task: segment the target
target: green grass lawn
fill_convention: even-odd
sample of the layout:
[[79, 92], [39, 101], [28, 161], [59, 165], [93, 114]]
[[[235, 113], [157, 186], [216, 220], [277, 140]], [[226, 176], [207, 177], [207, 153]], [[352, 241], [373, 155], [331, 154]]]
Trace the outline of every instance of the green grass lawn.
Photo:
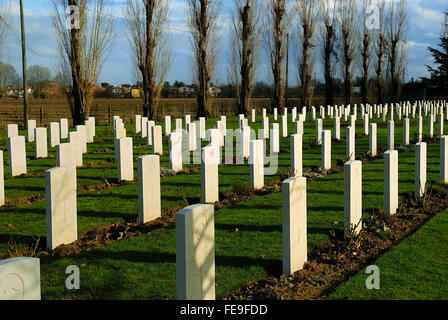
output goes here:
[[[150, 235], [144, 235], [121, 241], [92, 251], [56, 261], [42, 266], [43, 297], [47, 299], [154, 299], [175, 298], [175, 232], [174, 227], [153, 230]], [[228, 291], [246, 284], [251, 280], [256, 280], [267, 275], [278, 275], [281, 271], [282, 246], [281, 241], [281, 193], [273, 193], [215, 212], [216, 271], [217, 293], [218, 299]], [[330, 229], [343, 229], [343, 173], [308, 182], [308, 247], [312, 249], [326, 239]], [[382, 158], [363, 167], [363, 197], [366, 211], [383, 207], [383, 169]], [[400, 154], [400, 195], [413, 191], [413, 153]], [[64, 290], [65, 268], [72, 264], [81, 266], [81, 290], [75, 292]], [[428, 149], [428, 159], [434, 170], [428, 170], [428, 180], [438, 180], [438, 145], [430, 145]]]
[[[174, 227], [155, 229], [150, 234], [120, 241], [94, 250], [41, 265], [42, 283], [42, 298], [47, 299], [175, 299], [175, 234]], [[215, 220], [217, 297], [222, 296], [228, 291], [269, 274], [278, 274], [281, 270], [281, 193], [277, 192], [216, 211]], [[329, 229], [343, 229], [343, 172], [311, 181], [308, 185], [308, 241], [310, 250], [327, 238]], [[137, 185], [133, 183], [98, 191], [91, 191], [78, 196], [78, 231], [83, 232], [103, 225], [137, 217]], [[13, 237], [19, 245], [29, 245], [35, 236], [45, 237], [45, 201], [0, 210], [0, 253], [6, 253], [8, 240]], [[114, 158], [112, 127], [97, 127], [97, 136], [94, 143], [89, 145], [89, 153], [83, 156], [88, 166], [78, 170], [78, 186], [95, 185], [106, 179], [116, 182], [116, 164], [112, 162], [95, 166], [94, 161], [109, 161]], [[184, 198], [191, 204], [200, 203], [200, 173], [182, 173], [161, 179], [162, 208], [166, 209], [185, 205]], [[37, 171], [36, 175], [5, 179], [6, 197], [10, 199], [23, 196], [44, 193], [44, 170], [55, 165], [54, 150], [50, 150], [50, 159], [32, 160], [32, 144], [27, 144], [29, 171]], [[363, 167], [363, 202], [365, 212], [383, 207], [383, 159], [380, 158]], [[227, 165], [219, 168], [219, 181], [220, 191], [227, 191], [241, 185], [249, 185], [249, 165]], [[399, 154], [399, 189], [401, 197], [414, 189], [414, 151]], [[70, 291], [65, 289], [65, 268], [72, 263], [81, 267], [81, 291]], [[428, 144], [428, 181], [439, 180], [439, 144]], [[318, 147], [303, 150], [304, 170], [320, 166], [322, 150]], [[145, 140], [133, 134], [133, 125], [126, 125], [128, 136], [134, 137], [134, 158], [150, 152], [152, 148], [144, 146]], [[289, 138], [281, 139], [280, 169], [290, 168]], [[332, 143], [332, 162], [345, 159], [345, 142]], [[304, 146], [315, 140], [315, 122], [308, 119], [305, 125]], [[368, 151], [368, 137], [358, 137], [356, 141], [356, 155]], [[378, 146], [387, 144], [387, 128], [378, 128]], [[403, 140], [401, 122], [396, 121], [395, 134], [396, 146]], [[227, 128], [238, 128], [238, 118], [227, 118]], [[324, 129], [333, 129], [333, 120], [324, 120]], [[411, 119], [411, 140], [416, 130], [416, 119]], [[161, 166], [168, 167], [168, 156], [161, 156]], [[217, 119], [207, 119], [207, 128], [211, 128]], [[255, 129], [261, 128], [261, 122], [258, 118], [256, 124], [248, 123]], [[341, 121], [341, 137], [345, 138], [345, 123]], [[362, 121], [358, 120], [357, 134], [362, 133]], [[4, 148], [4, 133], [0, 138], [0, 147]], [[5, 151], [5, 173], [10, 172], [7, 168], [7, 154]], [[294, 132], [294, 125], [289, 123], [289, 133]], [[266, 180], [275, 180], [278, 176], [267, 176]], [[167, 143], [164, 137], [164, 147], [167, 152]]]
[[[99, 191], [92, 191], [78, 196], [78, 232], [84, 232], [102, 225], [121, 222], [127, 217], [137, 218], [137, 184], [133, 183]], [[45, 225], [45, 201], [10, 208], [0, 209], [0, 253], [6, 252], [8, 240], [13, 236], [19, 245], [28, 245], [34, 236], [44, 237], [46, 232]], [[162, 208], [167, 209], [185, 205], [184, 197], [191, 204], [200, 203], [200, 172], [192, 172], [164, 178], [161, 182]], [[43, 170], [41, 174], [20, 177], [6, 178], [5, 183], [6, 199], [12, 199], [26, 195], [43, 194], [45, 190], [45, 178]], [[116, 182], [117, 169], [115, 162], [102, 165], [82, 168], [77, 171], [78, 188], [101, 183], [106, 179], [111, 182]], [[219, 168], [219, 187], [221, 192], [231, 190], [236, 186], [249, 185], [249, 165], [227, 165]], [[98, 127], [96, 142], [89, 145], [89, 152], [84, 159], [114, 159], [112, 127]], [[321, 165], [321, 147], [317, 147], [304, 150], [303, 155], [304, 171]], [[290, 138], [282, 138], [281, 143], [281, 152], [279, 156], [279, 171], [286, 170], [290, 167]], [[333, 162], [345, 159], [345, 141], [332, 144], [332, 151]], [[135, 141], [134, 160], [140, 155], [150, 152], [150, 147], [145, 146], [145, 140], [133, 135]], [[304, 139], [304, 147], [315, 139], [314, 121], [308, 120], [306, 124]], [[368, 137], [358, 137], [356, 141], [356, 151], [358, 155], [368, 150]], [[28, 160], [29, 167], [34, 169], [52, 165], [50, 159]], [[378, 128], [378, 146], [386, 145], [387, 129]], [[237, 128], [238, 118], [229, 118], [227, 122], [227, 128]], [[414, 154], [410, 153], [399, 161], [404, 163], [409, 162], [412, 167]], [[397, 127], [395, 138], [397, 143], [402, 140], [402, 131]], [[165, 155], [161, 157], [161, 166], [168, 166], [169, 157]], [[325, 129], [332, 127], [332, 120], [325, 120]], [[207, 123], [208, 128], [212, 127], [215, 119], [209, 119]], [[278, 174], [274, 176], [265, 176], [266, 180], [278, 179]], [[295, 127], [290, 123], [288, 132], [293, 133]], [[132, 125], [127, 125], [128, 133], [133, 132]], [[254, 129], [260, 128], [260, 121], [253, 125]], [[378, 171], [382, 172], [382, 164], [380, 159]], [[438, 164], [438, 159], [434, 158], [433, 163]], [[362, 132], [362, 128], [357, 128], [358, 133]], [[414, 178], [410, 175], [409, 182]], [[138, 163], [134, 161], [135, 168]], [[47, 161], [44, 166], [43, 161]]]
[[364, 284], [368, 276], [364, 270], [340, 286], [330, 295], [328, 299], [354, 299], [409, 300], [431, 300], [448, 299], [448, 232], [448, 209], [433, 218], [414, 234], [370, 264], [380, 267], [380, 290], [368, 290]]

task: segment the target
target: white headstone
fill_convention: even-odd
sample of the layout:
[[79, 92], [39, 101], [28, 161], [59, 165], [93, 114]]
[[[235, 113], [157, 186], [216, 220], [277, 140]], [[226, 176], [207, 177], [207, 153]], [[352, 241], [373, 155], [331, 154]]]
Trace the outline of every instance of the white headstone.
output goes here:
[[76, 168], [64, 167], [57, 167], [46, 171], [46, 222], [47, 248], [53, 250], [61, 244], [69, 244], [77, 240], [77, 207], [76, 192], [77, 188], [76, 175]]
[[334, 119], [334, 138], [339, 141], [340, 139], [340, 117], [336, 116]]
[[50, 147], [56, 147], [60, 142], [60, 133], [59, 122], [50, 122]]
[[142, 119], [141, 115], [135, 115], [134, 121], [135, 123], [135, 133], [137, 134], [141, 132], [141, 117]]
[[67, 139], [68, 137], [68, 119], [66, 118], [61, 118], [59, 122], [60, 126], [60, 139]]
[[346, 128], [346, 158], [349, 160], [355, 160], [356, 156], [355, 151], [355, 128], [350, 126]]
[[177, 172], [182, 170], [182, 135], [181, 131], [175, 131], [170, 134], [169, 139], [169, 147], [170, 165], [170, 169]]
[[76, 160], [75, 149], [76, 147], [74, 143], [61, 143], [56, 146], [56, 154], [57, 166], [59, 167], [63, 167], [76, 168]]
[[280, 151], [279, 130], [279, 125], [278, 123], [274, 123], [272, 124], [271, 125], [271, 131], [270, 150], [270, 154], [272, 154], [279, 153]]
[[196, 204], [183, 209], [176, 214], [176, 298], [179, 300], [215, 300], [215, 256], [214, 207], [210, 204]]
[[146, 125], [147, 133], [146, 137], [147, 139], [147, 144], [148, 146], [152, 146], [152, 127], [156, 126], [155, 125], [155, 121], [151, 120], [147, 122], [147, 127]]
[[377, 156], [377, 124], [375, 123], [371, 123], [370, 126], [369, 145], [369, 151], [371, 156], [373, 157]]
[[160, 180], [160, 159], [158, 155], [145, 155], [138, 158], [137, 162], [138, 164], [138, 220], [141, 225], [147, 222], [161, 217], [161, 203]]
[[34, 134], [35, 139], [34, 141], [35, 153], [35, 157], [36, 159], [40, 158], [44, 158], [48, 157], [47, 135], [47, 129], [44, 127], [39, 127], [34, 129], [35, 133]]
[[263, 146], [264, 140], [251, 140], [250, 143], [250, 157], [249, 155], [250, 172], [251, 186], [255, 189], [260, 189], [264, 187], [264, 169]]
[[427, 142], [421, 142], [416, 144], [415, 173], [415, 196], [419, 198], [423, 196], [426, 192], [427, 165]]
[[303, 174], [303, 165], [302, 152], [303, 140], [302, 142], [303, 137], [302, 134], [293, 134], [295, 135], [291, 135], [291, 140], [290, 144], [291, 152], [291, 170], [295, 177], [304, 175]]
[[158, 125], [152, 127], [152, 133], [151, 131], [152, 141], [152, 150], [153, 154], [163, 155], [163, 151], [162, 134], [162, 126]]
[[361, 223], [362, 215], [362, 162], [358, 160], [349, 161], [344, 164], [344, 235], [347, 237], [353, 234], [356, 234], [360, 232], [362, 228], [362, 221]]
[[441, 165], [440, 172], [440, 179], [442, 184], [448, 184], [448, 136], [442, 136], [440, 142], [440, 167]]
[[6, 138], [18, 136], [18, 125], [16, 124], [8, 124], [7, 127], [7, 133]]
[[213, 146], [208, 146], [203, 148], [202, 147], [201, 158], [201, 203], [214, 203], [219, 201], [219, 197], [218, 164], [218, 152], [217, 147]]
[[133, 156], [133, 143], [131, 137], [124, 137], [126, 138], [121, 138], [116, 141], [118, 141], [117, 145], [118, 149], [117, 155], [118, 155], [117, 163], [118, 167], [118, 182], [125, 181], [133, 181], [134, 177]]
[[83, 165], [82, 146], [82, 142], [80, 133], [75, 131], [71, 131], [73, 132], [69, 132], [69, 143], [73, 145], [73, 150], [75, 161], [77, 167], [81, 167]]
[[188, 146], [188, 151], [193, 151], [197, 149], [197, 144], [196, 135], [197, 137], [196, 128], [196, 123], [188, 123], [187, 126], [188, 140], [187, 138]]
[[395, 149], [394, 138], [394, 121], [392, 120], [391, 119], [388, 123], [388, 150], [393, 150]]
[[40, 262], [39, 258], [23, 257], [19, 257], [15, 258], [5, 259], [0, 261], [0, 300], [41, 300], [40, 270]]
[[34, 130], [36, 127], [36, 120], [27, 120], [27, 141], [30, 142], [34, 142], [35, 138], [34, 134]]
[[322, 169], [327, 170], [331, 169], [331, 141], [332, 143], [331, 136], [331, 131], [329, 130], [324, 130], [322, 133], [322, 138], [321, 159], [321, 165]]
[[76, 127], [76, 131], [80, 133], [81, 148], [83, 154], [87, 152], [87, 130], [85, 125], [77, 125]]
[[26, 157], [25, 136], [13, 136], [7, 138], [7, 147], [9, 159], [10, 176], [18, 176], [22, 174], [26, 174], [27, 172]]
[[171, 116], [165, 116], [164, 125], [164, 130], [165, 136], [168, 136], [171, 132]]
[[384, 210], [386, 214], [395, 214], [397, 210], [398, 206], [398, 150], [390, 150], [385, 152], [384, 157]]
[[282, 136], [283, 138], [288, 136], [288, 123], [287, 118], [284, 114], [282, 117], [281, 128]]
[[283, 254], [283, 274], [290, 275], [302, 268], [307, 260], [307, 202], [306, 181], [306, 177], [294, 177], [286, 180], [282, 183], [282, 232]]
[[410, 141], [410, 122], [409, 118], [404, 118], [403, 121], [403, 145], [405, 146], [409, 145]]
[[4, 184], [4, 163], [3, 154], [3, 150], [0, 150], [0, 206], [3, 206], [5, 203]]

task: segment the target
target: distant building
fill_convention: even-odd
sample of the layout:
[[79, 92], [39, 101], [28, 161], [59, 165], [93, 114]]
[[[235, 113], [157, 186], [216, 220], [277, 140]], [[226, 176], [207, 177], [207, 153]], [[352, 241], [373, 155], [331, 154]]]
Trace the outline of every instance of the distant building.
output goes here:
[[123, 90], [122, 86], [115, 86], [110, 90], [112, 90], [112, 94], [115, 96], [121, 96], [123, 94]]
[[183, 87], [179, 87], [177, 90], [178, 95], [182, 97], [189, 97], [193, 96], [195, 92], [194, 88], [186, 86], [181, 86]]
[[221, 89], [217, 87], [216, 87], [213, 86], [209, 88], [209, 93], [211, 97], [218, 97], [221, 93]]
[[[18, 98], [23, 98], [24, 94], [24, 90], [23, 87], [13, 86], [15, 87], [10, 87], [6, 88], [6, 96], [15, 98], [20, 97]], [[33, 91], [31, 88], [28, 88], [27, 91], [27, 96], [32, 95]]]
[[112, 87], [112, 94], [115, 96], [122, 96], [122, 97], [127, 95], [130, 94], [131, 90], [131, 88], [127, 86], [123, 86], [120, 85]]
[[131, 97], [134, 98], [141, 98], [141, 88], [136, 87], [132, 87], [134, 88], [131, 88]]

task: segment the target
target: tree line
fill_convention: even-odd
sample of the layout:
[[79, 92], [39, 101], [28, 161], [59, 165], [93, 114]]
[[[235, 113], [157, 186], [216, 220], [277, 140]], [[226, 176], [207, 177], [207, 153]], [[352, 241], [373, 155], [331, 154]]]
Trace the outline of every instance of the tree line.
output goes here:
[[[311, 106], [314, 90], [312, 78], [316, 63], [321, 63], [325, 87], [325, 103], [333, 106], [336, 87], [342, 80], [346, 105], [352, 102], [354, 80], [360, 79], [362, 103], [374, 102], [399, 101], [406, 70], [406, 36], [408, 27], [407, 0], [384, 1], [356, 0], [233, 0], [233, 9], [231, 21], [223, 21], [221, 1], [217, 0], [186, 0], [186, 13], [193, 53], [191, 68], [197, 101], [197, 116], [209, 116], [211, 107], [209, 90], [216, 68], [218, 53], [219, 23], [230, 24], [229, 46], [230, 50], [228, 75], [238, 100], [238, 113], [248, 114], [259, 70], [261, 58], [267, 60], [272, 81], [272, 108], [284, 109], [287, 99], [289, 70], [297, 70], [296, 78], [299, 84], [302, 106]], [[58, 78], [68, 89], [68, 95], [75, 124], [82, 123], [88, 116], [92, 107], [95, 87], [104, 62], [108, 58], [115, 35], [115, 23], [108, 0], [50, 0], [53, 24], [59, 49]], [[133, 66], [132, 72], [136, 83], [142, 83], [142, 103], [145, 117], [157, 118], [162, 88], [172, 61], [172, 54], [168, 33], [169, 0], [126, 0], [123, 10], [131, 51]], [[292, 59], [297, 68], [292, 68], [288, 65]], [[71, 26], [67, 28], [67, 17]], [[0, 38], [2, 33], [0, 22]]]

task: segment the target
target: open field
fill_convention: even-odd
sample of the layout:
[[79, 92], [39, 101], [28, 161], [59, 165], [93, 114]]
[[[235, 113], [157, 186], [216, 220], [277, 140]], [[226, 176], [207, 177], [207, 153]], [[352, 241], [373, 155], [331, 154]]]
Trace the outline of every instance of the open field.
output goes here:
[[[27, 144], [28, 175], [5, 179], [6, 207], [0, 209], [0, 256], [7, 257], [12, 247], [8, 242], [15, 242], [18, 247], [32, 246], [36, 238], [40, 236], [41, 264], [42, 298], [47, 299], [175, 299], [176, 273], [175, 232], [173, 221], [174, 213], [182, 207], [200, 202], [200, 174], [198, 165], [189, 165], [187, 169], [177, 175], [161, 178], [162, 207], [167, 222], [151, 226], [143, 233], [78, 253], [70, 253], [70, 245], [66, 246], [70, 256], [48, 256], [44, 249], [46, 231], [45, 222], [45, 170], [55, 166], [54, 149], [49, 149], [49, 159], [33, 160], [33, 144]], [[290, 138], [280, 138], [279, 170], [276, 175], [264, 177], [268, 184], [260, 194], [254, 194], [249, 192], [249, 165], [224, 165], [219, 167], [219, 190], [221, 199], [228, 193], [238, 194], [248, 192], [250, 200], [242, 199], [236, 203], [217, 207], [215, 211], [216, 272], [217, 298], [223, 297], [226, 293], [266, 276], [277, 276], [281, 273], [282, 255], [282, 225], [281, 214], [282, 198], [280, 184], [281, 174], [290, 167]], [[88, 145], [88, 153], [84, 155], [84, 167], [77, 170], [78, 182], [78, 232], [82, 235], [89, 231], [112, 224], [135, 221], [137, 217], [137, 184], [133, 182], [121, 184], [117, 183], [116, 164], [114, 160], [113, 130], [111, 126], [98, 126], [94, 143]], [[344, 173], [337, 170], [333, 174], [310, 180], [307, 185], [308, 203], [308, 249], [311, 250], [328, 239], [331, 230], [342, 231], [344, 215]], [[380, 155], [363, 166], [363, 209], [365, 217], [383, 208], [383, 159]], [[303, 165], [305, 173], [317, 169], [321, 163], [321, 148], [314, 145], [316, 131], [314, 121], [309, 120], [304, 123], [305, 130], [303, 138]], [[399, 154], [399, 191], [401, 199], [414, 190], [415, 151], [410, 150]], [[428, 144], [428, 181], [438, 181], [440, 166], [440, 149], [438, 141]], [[74, 291], [65, 290], [64, 282], [66, 278], [65, 269], [69, 265], [81, 266], [81, 289]], [[345, 162], [345, 130], [341, 129], [341, 141], [332, 143], [332, 162], [335, 168]], [[127, 124], [127, 135], [134, 138], [134, 161], [138, 156], [152, 152], [150, 147], [146, 146], [146, 140], [134, 134], [133, 124]], [[356, 144], [357, 157], [368, 152], [369, 138], [362, 135], [362, 122], [358, 120]], [[387, 143], [387, 129], [379, 118], [371, 122], [378, 122], [378, 150], [384, 150]], [[398, 146], [403, 140], [402, 121], [395, 121], [395, 141]], [[161, 167], [168, 167], [167, 141], [164, 136], [165, 155], [160, 158]], [[238, 119], [230, 116], [227, 120], [227, 128], [238, 128]], [[411, 140], [416, 131], [416, 119], [411, 119]], [[333, 129], [333, 120], [324, 120], [324, 129]], [[250, 124], [253, 129], [261, 128], [261, 117], [257, 117], [256, 123]], [[5, 149], [5, 135], [3, 131], [0, 137], [0, 149]], [[8, 173], [8, 154], [4, 154], [5, 174]], [[211, 128], [217, 118], [207, 119], [207, 128]], [[294, 133], [294, 126], [289, 121], [288, 134]], [[427, 132], [427, 121], [424, 121], [424, 137]], [[341, 128], [348, 124], [341, 120]]]

